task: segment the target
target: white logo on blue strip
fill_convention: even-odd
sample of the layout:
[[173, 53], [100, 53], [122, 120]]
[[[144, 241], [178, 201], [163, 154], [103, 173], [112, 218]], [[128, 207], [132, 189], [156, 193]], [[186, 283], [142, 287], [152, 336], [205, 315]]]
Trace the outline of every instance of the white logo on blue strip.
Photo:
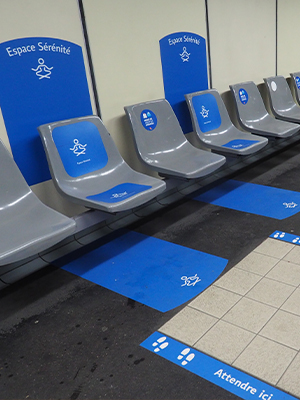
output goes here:
[[165, 349], [169, 344], [170, 343], [166, 342], [166, 337], [164, 336], [162, 336], [156, 341], [152, 343], [152, 345], [154, 348], [154, 352], [158, 352]]
[[177, 358], [181, 363], [182, 366], [185, 366], [194, 359], [195, 355], [196, 354], [189, 352], [192, 350], [189, 348], [185, 348], [180, 354]]

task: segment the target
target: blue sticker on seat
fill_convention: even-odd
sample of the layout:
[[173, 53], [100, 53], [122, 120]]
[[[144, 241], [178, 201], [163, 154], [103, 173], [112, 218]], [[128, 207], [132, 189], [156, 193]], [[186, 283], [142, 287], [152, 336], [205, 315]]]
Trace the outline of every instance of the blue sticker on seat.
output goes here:
[[147, 190], [151, 188], [151, 186], [131, 183], [124, 183], [119, 185], [118, 185], [107, 191], [94, 195], [88, 196], [87, 199], [109, 203], [116, 203], [122, 201], [135, 195], [139, 193]]
[[300, 89], [300, 78], [298, 75], [295, 79], [296, 83], [298, 89]]
[[220, 127], [221, 123], [221, 118], [218, 107], [217, 102], [214, 96], [209, 93], [200, 95], [196, 96], [195, 95], [192, 99], [193, 106], [195, 111], [200, 130], [204, 133], [211, 131]]
[[159, 332], [155, 332], [141, 344], [142, 347], [152, 352], [202, 378], [228, 391], [245, 400], [297, 400], [294, 396], [284, 392], [273, 386], [241, 371], [231, 366], [209, 356], [191, 347], [169, 337]]
[[248, 94], [246, 90], [242, 88], [240, 89], [239, 90], [239, 96], [241, 103], [245, 105], [246, 103], [247, 105], [248, 99]]
[[142, 111], [140, 116], [141, 122], [144, 128], [147, 130], [151, 131], [155, 129], [157, 125], [157, 118], [154, 112], [148, 109], [146, 109]]
[[108, 161], [108, 157], [100, 135], [98, 129], [95, 124], [89, 121], [81, 121], [71, 124], [57, 127], [53, 129], [52, 136], [66, 171], [70, 176], [75, 177], [81, 176], [105, 167]]
[[222, 258], [139, 233], [125, 230], [114, 234], [115, 238], [92, 251], [80, 256], [66, 265], [62, 266], [63, 269], [136, 301], [163, 312], [168, 311], [185, 303], [200, 293], [215, 281], [223, 271], [228, 261]]
[[257, 140], [250, 140], [238, 139], [234, 139], [236, 140], [232, 140], [221, 146], [223, 147], [235, 149], [243, 149], [249, 147], [255, 143], [260, 142]]

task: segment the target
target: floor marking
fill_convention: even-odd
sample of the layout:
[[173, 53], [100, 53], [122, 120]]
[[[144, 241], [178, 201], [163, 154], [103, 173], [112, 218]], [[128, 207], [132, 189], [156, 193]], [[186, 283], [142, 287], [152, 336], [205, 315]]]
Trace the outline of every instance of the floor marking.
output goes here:
[[[296, 400], [296, 398], [274, 387], [228, 365], [194, 349], [187, 347], [183, 344], [158, 332], [155, 332], [141, 344], [141, 346], [180, 366], [197, 375], [236, 395], [245, 400]], [[156, 352], [157, 346], [161, 342], [169, 344], [158, 352]]]
[[135, 232], [124, 230], [122, 234], [92, 251], [77, 258], [61, 268], [118, 293], [162, 312], [168, 311], [183, 304], [198, 295], [216, 280], [224, 269], [228, 261], [222, 258]]
[[300, 245], [300, 236], [295, 235], [280, 231], [275, 231], [269, 236], [272, 238], [279, 240], [297, 245]]
[[232, 209], [278, 219], [280, 220], [292, 216], [300, 211], [300, 193], [296, 192], [267, 186], [233, 180], [229, 180], [197, 196], [193, 197], [194, 200], [203, 201], [203, 202], [213, 204]]

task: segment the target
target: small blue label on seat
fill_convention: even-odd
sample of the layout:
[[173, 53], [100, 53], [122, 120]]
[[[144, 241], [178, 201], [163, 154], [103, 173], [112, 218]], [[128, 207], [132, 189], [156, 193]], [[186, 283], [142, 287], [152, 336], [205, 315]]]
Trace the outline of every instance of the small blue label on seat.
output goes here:
[[243, 149], [248, 147], [254, 144], [255, 143], [260, 142], [257, 140], [248, 140], [240, 139], [236, 139], [231, 141], [221, 146], [223, 147], [235, 149]]
[[221, 124], [221, 118], [218, 107], [217, 102], [214, 96], [209, 93], [204, 94], [193, 97], [192, 101], [193, 105], [197, 118], [200, 129], [203, 133], [219, 128]]
[[108, 161], [108, 157], [99, 132], [95, 124], [89, 121], [82, 121], [75, 123], [57, 127], [53, 129], [52, 136], [66, 171], [71, 177], [78, 177], [103, 168], [105, 167]]
[[296, 83], [298, 89], [300, 89], [300, 78], [298, 75], [295, 79]]
[[116, 186], [110, 190], [94, 195], [88, 196], [87, 199], [109, 203], [114, 203], [122, 201], [135, 195], [139, 193], [147, 190], [151, 188], [151, 186], [131, 183], [125, 183]]
[[145, 129], [146, 129], [151, 131], [155, 129], [157, 125], [157, 118], [154, 112], [150, 110], [146, 109], [142, 111], [140, 116], [141, 122]]
[[241, 103], [245, 105], [246, 103], [247, 105], [248, 99], [248, 94], [246, 90], [242, 88], [239, 91], [239, 96]]

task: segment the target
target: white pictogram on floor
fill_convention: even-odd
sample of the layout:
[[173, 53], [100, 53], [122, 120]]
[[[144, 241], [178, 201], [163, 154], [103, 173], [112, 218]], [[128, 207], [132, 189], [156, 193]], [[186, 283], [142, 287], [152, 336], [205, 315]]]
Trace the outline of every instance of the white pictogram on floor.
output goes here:
[[152, 344], [153, 347], [155, 347], [154, 352], [156, 352], [156, 353], [160, 351], [165, 349], [169, 344], [170, 343], [166, 342], [166, 338], [167, 337], [164, 336], [160, 337], [157, 341]]
[[181, 365], [185, 366], [186, 365], [194, 359], [195, 355], [194, 353], [190, 353], [191, 349], [189, 348], [185, 348], [177, 358], [179, 361], [184, 360], [181, 363]]

